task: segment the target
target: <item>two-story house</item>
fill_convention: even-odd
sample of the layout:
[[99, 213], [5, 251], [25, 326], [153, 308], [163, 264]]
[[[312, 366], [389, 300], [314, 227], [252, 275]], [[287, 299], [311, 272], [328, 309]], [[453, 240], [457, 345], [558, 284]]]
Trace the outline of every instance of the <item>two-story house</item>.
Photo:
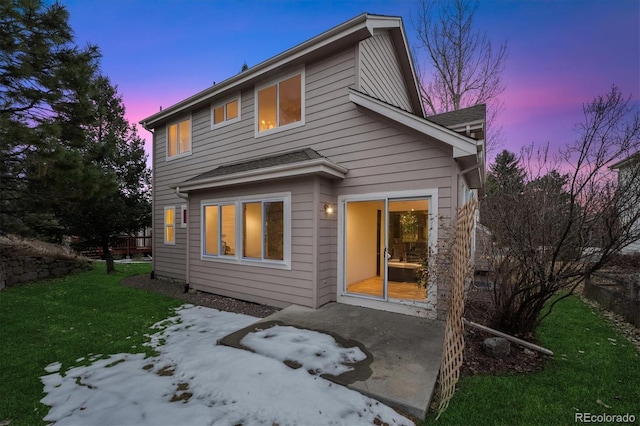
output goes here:
[[401, 18], [363, 14], [140, 121], [153, 135], [153, 267], [156, 277], [183, 280], [193, 289], [279, 307], [295, 304], [315, 308], [332, 301], [431, 317], [444, 312], [449, 283], [433, 278], [428, 291], [417, 286], [415, 273], [426, 255], [434, 255], [441, 225], [451, 220], [472, 191], [484, 185], [484, 106], [426, 118]]

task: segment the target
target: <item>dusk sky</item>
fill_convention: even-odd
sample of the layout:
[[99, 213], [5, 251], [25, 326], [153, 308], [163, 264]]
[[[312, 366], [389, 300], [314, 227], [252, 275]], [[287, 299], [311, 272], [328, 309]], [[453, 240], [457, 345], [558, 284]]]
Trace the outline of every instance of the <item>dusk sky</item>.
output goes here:
[[[239, 72], [243, 63], [253, 66], [364, 12], [402, 16], [410, 47], [417, 44], [412, 18], [419, 0], [277, 1], [209, 0], [61, 0], [70, 12], [70, 22], [79, 45], [97, 44], [102, 52], [101, 69], [118, 87], [127, 108], [127, 118], [134, 123], [202, 90]], [[597, 95], [606, 93], [614, 83], [640, 108], [640, 0], [634, 0], [509, 0], [480, 0], [475, 26], [484, 31], [496, 46], [505, 40], [508, 44], [509, 56], [503, 78], [507, 88], [502, 96], [505, 108], [501, 116], [505, 140], [504, 148], [517, 152], [529, 143], [559, 145], [576, 139], [575, 125], [583, 120], [582, 106]], [[151, 134], [139, 127], [140, 135], [149, 141]]]

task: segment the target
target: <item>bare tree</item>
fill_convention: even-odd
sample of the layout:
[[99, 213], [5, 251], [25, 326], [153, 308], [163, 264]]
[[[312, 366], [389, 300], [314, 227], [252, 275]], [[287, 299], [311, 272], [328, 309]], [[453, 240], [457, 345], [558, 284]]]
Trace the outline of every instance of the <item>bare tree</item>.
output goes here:
[[[500, 44], [496, 50], [487, 36], [474, 28], [474, 16], [478, 7], [477, 1], [465, 0], [419, 0], [413, 23], [418, 35], [419, 49], [426, 51], [429, 60], [428, 65], [416, 60], [421, 84], [421, 94], [428, 111], [433, 114], [451, 111], [480, 104], [487, 104], [488, 117], [487, 121], [493, 128], [488, 142], [494, 141], [492, 145], [497, 146], [500, 133], [496, 118], [503, 106], [498, 97], [506, 89], [501, 79], [507, 57], [507, 42]], [[428, 67], [433, 70], [429, 80], [425, 71]], [[413, 52], [417, 58], [419, 52]]]
[[577, 127], [580, 137], [573, 143], [567, 145], [556, 158], [551, 158], [546, 147], [536, 151], [531, 147], [523, 151], [520, 160], [527, 173], [522, 191], [516, 192], [498, 191], [485, 197], [484, 223], [492, 230], [494, 241], [493, 250], [489, 257], [494, 277], [495, 325], [505, 331], [524, 336], [531, 334], [540, 321], [550, 313], [554, 305], [575, 291], [586, 273], [592, 273], [602, 268], [622, 249], [640, 238], [640, 160], [626, 169], [624, 179], [617, 179], [616, 172], [610, 169], [611, 165], [640, 151], [640, 115], [629, 106], [630, 98], [624, 98], [615, 85], [606, 95], [596, 97], [583, 107], [584, 121]]

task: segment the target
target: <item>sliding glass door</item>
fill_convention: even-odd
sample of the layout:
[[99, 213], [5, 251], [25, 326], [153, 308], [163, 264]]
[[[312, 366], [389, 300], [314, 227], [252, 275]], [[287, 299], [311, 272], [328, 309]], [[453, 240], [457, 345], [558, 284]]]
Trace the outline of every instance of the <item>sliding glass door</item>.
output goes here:
[[388, 197], [379, 199], [346, 201], [344, 205], [344, 277], [345, 291], [348, 295], [385, 300], [400, 300], [425, 301], [426, 290], [419, 285], [417, 274], [428, 254], [429, 240], [429, 197], [394, 198]]
[[372, 298], [385, 299], [386, 295], [384, 281], [385, 264], [384, 255], [386, 226], [385, 225], [385, 200], [348, 201], [345, 206], [345, 276], [346, 292]]

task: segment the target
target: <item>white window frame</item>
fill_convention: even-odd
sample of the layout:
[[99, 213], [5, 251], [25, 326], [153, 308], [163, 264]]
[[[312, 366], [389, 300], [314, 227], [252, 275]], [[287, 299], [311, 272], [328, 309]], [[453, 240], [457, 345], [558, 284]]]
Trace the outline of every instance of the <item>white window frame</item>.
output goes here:
[[188, 213], [187, 206], [186, 204], [182, 204], [180, 208], [181, 215], [180, 218], [180, 222], [181, 228], [186, 228], [188, 223], [188, 216], [187, 218]]
[[[304, 126], [305, 122], [305, 90], [306, 86], [305, 81], [305, 67], [303, 66], [295, 69], [288, 73], [255, 86], [254, 93], [254, 137], [257, 138], [288, 130], [299, 127]], [[300, 121], [281, 126], [277, 126], [271, 129], [259, 131], [259, 111], [258, 94], [260, 90], [274, 85], [278, 85], [283, 81], [295, 76], [300, 74], [301, 78], [301, 119]], [[276, 114], [279, 114], [279, 89], [278, 87], [276, 98]]]
[[[216, 129], [230, 124], [235, 123], [241, 120], [241, 111], [242, 107], [241, 100], [241, 93], [237, 93], [234, 95], [226, 98], [221, 101], [212, 104], [210, 110], [210, 115], [211, 129]], [[237, 117], [231, 119], [227, 119], [227, 113], [226, 104], [237, 100], [238, 104], [238, 113]], [[224, 107], [224, 120], [219, 123], [214, 123], [214, 113], [215, 109], [222, 106]]]
[[[169, 245], [175, 245], [176, 235], [176, 210], [175, 206], [164, 206], [163, 225], [163, 234], [164, 244]], [[173, 213], [173, 224], [167, 224], [167, 211], [171, 210]], [[169, 227], [173, 228], [173, 240], [171, 241], [167, 240], [167, 228]]]
[[[165, 133], [165, 140], [166, 160], [169, 161], [173, 160], [190, 155], [191, 155], [193, 148], [193, 125], [192, 116], [190, 115], [187, 117], [183, 117], [180, 119], [169, 122], [166, 124]], [[188, 120], [189, 122], [190, 133], [189, 138], [189, 151], [179, 152], [180, 146], [179, 139], [180, 141], [180, 123]], [[177, 125], [176, 155], [170, 156], [169, 153], [169, 127], [173, 125]]]
[[[284, 192], [280, 193], [274, 193], [239, 197], [203, 200], [200, 207], [201, 215], [201, 247], [200, 251], [202, 260], [218, 262], [291, 270], [291, 192]], [[243, 203], [261, 202], [264, 209], [264, 202], [283, 202], [283, 219], [284, 223], [283, 234], [283, 260], [278, 260], [251, 258], [244, 257], [242, 243], [244, 239], [243, 230]], [[204, 211], [206, 206], [216, 206], [221, 207], [225, 205], [235, 205], [235, 235], [236, 249], [234, 255], [222, 255], [220, 250], [221, 230], [221, 212], [219, 209], [218, 236], [218, 255], [206, 254], [205, 239], [206, 228]]]

